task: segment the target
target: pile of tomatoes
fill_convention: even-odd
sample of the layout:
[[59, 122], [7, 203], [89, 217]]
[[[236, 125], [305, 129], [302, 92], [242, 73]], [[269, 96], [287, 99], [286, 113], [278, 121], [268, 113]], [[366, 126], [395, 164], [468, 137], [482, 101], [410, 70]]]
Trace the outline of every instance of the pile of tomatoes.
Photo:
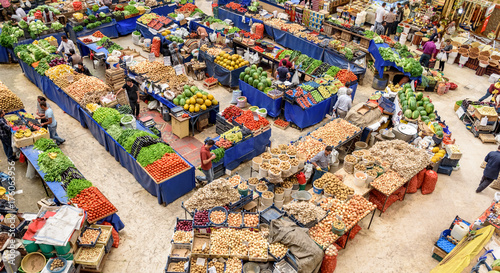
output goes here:
[[93, 33], [92, 36], [99, 38], [104, 38], [102, 37], [106, 36], [99, 31], [97, 31]]
[[117, 210], [99, 190], [98, 188], [94, 187], [90, 187], [83, 190], [75, 197], [71, 201], [79, 207], [86, 211], [88, 216], [88, 222], [91, 223], [96, 221], [104, 217], [112, 214], [117, 212]]
[[289, 126], [289, 122], [285, 121], [281, 119], [276, 119], [274, 122], [275, 125], [282, 127], [287, 127]]
[[259, 115], [258, 116], [258, 120], [255, 120], [254, 117], [253, 112], [249, 110], [246, 110], [238, 117], [234, 120], [239, 124], [243, 125], [247, 128], [252, 131], [256, 131], [262, 127], [269, 125], [269, 121], [263, 117]]
[[233, 105], [232, 105], [228, 107], [222, 112], [222, 117], [229, 121], [232, 121], [233, 118], [241, 115], [242, 111], [241, 109]]
[[157, 183], [163, 180], [181, 172], [190, 167], [181, 157], [174, 153], [167, 153], [160, 159], [149, 165], [145, 167], [146, 170]]

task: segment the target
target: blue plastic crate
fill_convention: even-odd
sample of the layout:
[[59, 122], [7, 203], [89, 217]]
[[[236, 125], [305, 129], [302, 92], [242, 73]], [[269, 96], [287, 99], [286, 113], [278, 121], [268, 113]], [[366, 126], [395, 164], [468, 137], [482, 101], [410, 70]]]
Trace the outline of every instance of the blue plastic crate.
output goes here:
[[267, 208], [260, 213], [260, 222], [263, 223], [270, 224], [272, 220], [278, 219], [282, 217], [284, 214], [284, 212], [283, 211], [279, 209], [273, 204], [273, 205]]
[[260, 224], [260, 218], [259, 220], [259, 224], [258, 222], [257, 226], [246, 226], [244, 223], [244, 221], [245, 215], [249, 215], [250, 214], [255, 215], [259, 215], [259, 213], [257, 212], [253, 212], [243, 211], [243, 215], [242, 213], [243, 219], [243, 227], [248, 228], [259, 228]]
[[437, 173], [444, 174], [446, 174], [450, 176], [453, 170], [453, 167], [445, 166], [440, 165], [438, 168]]
[[80, 241], [80, 237], [78, 237], [77, 241], [77, 245], [80, 247], [86, 247], [90, 248], [95, 247], [95, 246], [97, 243], [99, 237], [102, 232], [101, 228], [93, 228], [87, 227], [82, 230], [81, 235], [83, 235], [86, 230], [95, 230], [99, 231], [99, 235], [96, 237], [95, 241], [90, 243], [91, 244], [82, 244]]
[[449, 159], [448, 156], [446, 156], [439, 162], [441, 162], [440, 164], [441, 166], [450, 167], [456, 167], [460, 160], [461, 159]]
[[379, 106], [383, 108], [386, 111], [390, 113], [394, 113], [395, 109], [395, 104], [391, 101], [389, 99], [385, 98], [383, 96], [379, 98], [378, 102]]
[[240, 198], [238, 201], [231, 203], [228, 204], [228, 207], [230, 211], [233, 211], [242, 207], [252, 201], [253, 195], [253, 191], [249, 189], [248, 194], [245, 196], [240, 196]]
[[185, 271], [183, 272], [190, 272], [190, 263], [189, 258], [174, 257], [168, 256], [167, 263], [165, 269], [165, 273], [171, 273], [171, 271], [168, 271], [168, 267], [170, 263], [176, 263], [182, 261], [187, 263], [188, 264], [185, 268]]
[[446, 236], [450, 235], [451, 231], [448, 229], [443, 231], [440, 237], [436, 243], [436, 247], [437, 246], [447, 253], [451, 252], [456, 245], [455, 245], [446, 239]]

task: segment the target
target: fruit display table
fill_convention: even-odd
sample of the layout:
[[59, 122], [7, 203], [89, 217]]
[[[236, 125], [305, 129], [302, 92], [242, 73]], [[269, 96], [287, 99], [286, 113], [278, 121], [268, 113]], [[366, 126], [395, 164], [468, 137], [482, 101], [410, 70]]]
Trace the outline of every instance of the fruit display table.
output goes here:
[[221, 84], [226, 86], [235, 87], [239, 86], [239, 77], [240, 73], [244, 71], [247, 66], [240, 67], [231, 71], [226, 69], [221, 66], [214, 63], [215, 57], [211, 56], [205, 52], [199, 50], [199, 61], [205, 61], [207, 67], [207, 71], [208, 75], [217, 79]]
[[258, 89], [253, 87], [241, 80], [239, 80], [239, 88], [242, 92], [242, 96], [246, 97], [249, 104], [263, 108], [267, 109], [267, 115], [274, 117], [278, 117], [281, 113], [282, 97], [275, 99], [273, 99]]

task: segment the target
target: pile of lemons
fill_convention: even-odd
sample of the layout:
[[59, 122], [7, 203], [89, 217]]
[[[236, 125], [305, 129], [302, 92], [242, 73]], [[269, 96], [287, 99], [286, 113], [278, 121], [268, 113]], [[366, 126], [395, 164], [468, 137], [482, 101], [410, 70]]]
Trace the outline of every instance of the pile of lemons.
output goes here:
[[446, 154], [446, 151], [441, 149], [438, 148], [440, 147], [434, 147], [432, 150], [432, 151], [434, 154], [434, 155], [431, 159], [432, 162], [435, 163], [442, 159]]
[[215, 58], [215, 63], [231, 71], [239, 68], [249, 64], [249, 62], [243, 59], [241, 55], [235, 54], [231, 55], [223, 51]]

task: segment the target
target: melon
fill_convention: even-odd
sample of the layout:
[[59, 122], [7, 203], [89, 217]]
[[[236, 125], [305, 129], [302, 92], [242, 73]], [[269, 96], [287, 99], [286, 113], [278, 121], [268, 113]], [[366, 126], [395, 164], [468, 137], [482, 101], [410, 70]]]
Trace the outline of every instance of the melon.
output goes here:
[[423, 116], [428, 117], [426, 116], [427, 114], [425, 110], [421, 110], [420, 112], [419, 110], [420, 116], [425, 117]]
[[424, 102], [422, 101], [418, 101], [418, 98], [417, 100], [417, 107], [422, 106], [423, 106]]
[[242, 72], [243, 73], [240, 73], [239, 79], [242, 80], [244, 80], [244, 78], [246, 74]]
[[257, 66], [254, 64], [250, 67], [255, 70], [257, 69]]
[[247, 83], [250, 85], [254, 85], [253, 84], [254, 79], [253, 78], [249, 78]]
[[431, 114], [428, 114], [429, 119], [431, 120], [435, 120], [436, 119], [436, 115], [433, 113], [429, 113]]
[[418, 106], [417, 109], [419, 111], [425, 111], [425, 108], [422, 106]]
[[414, 110], [416, 111], [413, 111], [412, 115], [412, 119], [417, 119], [419, 117], [420, 113], [418, 110]]
[[415, 92], [416, 99], [419, 101], [423, 99], [423, 93], [421, 92], [417, 92], [416, 94]]
[[263, 91], [264, 87], [264, 83], [262, 82], [260, 82], [257, 87], [260, 91]]
[[408, 109], [406, 111], [405, 109], [404, 116], [407, 118], [411, 118], [412, 116], [412, 110]]
[[182, 97], [179, 101], [179, 105], [185, 105], [186, 104], [186, 100], [183, 98]]
[[255, 72], [252, 74], [254, 79], [258, 79], [259, 77], [259, 73]]
[[428, 102], [430, 101], [429, 97], [423, 97], [422, 101], [423, 99], [424, 103], [425, 101]]
[[246, 75], [244, 76], [244, 80], [247, 84], [250, 78], [250, 75]]
[[261, 67], [256, 68], [261, 72], [263, 71], [263, 68]]
[[246, 74], [250, 74], [249, 73], [251, 69], [252, 68], [247, 67], [247, 69], [246, 67], [244, 71]]
[[408, 102], [408, 107], [413, 111], [417, 109], [416, 99], [413, 97], [409, 99]]
[[191, 91], [187, 90], [184, 92], [184, 96], [186, 97], [190, 97], [194, 95], [193, 94]]
[[429, 114], [434, 112], [434, 105], [432, 103], [428, 103], [425, 108], [425, 109]]

